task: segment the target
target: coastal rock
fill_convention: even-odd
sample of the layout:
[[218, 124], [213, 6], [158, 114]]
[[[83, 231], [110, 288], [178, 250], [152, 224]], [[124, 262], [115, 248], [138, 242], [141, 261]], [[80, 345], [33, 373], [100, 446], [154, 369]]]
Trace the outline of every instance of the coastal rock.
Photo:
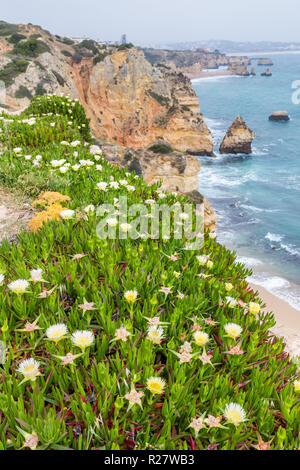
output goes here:
[[220, 149], [220, 154], [237, 154], [241, 153], [245, 154], [249, 154], [252, 152], [251, 145], [256, 133], [250, 130], [242, 118], [238, 116], [229, 129], [226, 134], [221, 144]]
[[260, 76], [265, 76], [269, 77], [272, 76], [272, 73], [269, 68], [264, 72], [260, 74], [262, 75]]
[[249, 76], [250, 74], [248, 69], [248, 65], [244, 63], [236, 63], [234, 62], [229, 65], [228, 70], [234, 75], [245, 76]]
[[148, 150], [128, 148], [123, 146], [105, 143], [101, 145], [101, 149], [104, 154], [106, 159], [112, 164], [117, 165], [122, 168], [128, 168], [129, 171], [135, 171], [137, 174], [142, 175], [144, 180], [149, 184], [153, 184], [160, 181], [162, 182], [161, 189], [170, 192], [174, 192], [188, 196], [191, 201], [196, 204], [203, 204], [204, 216], [204, 224], [206, 229], [215, 232], [216, 228], [217, 217], [211, 205], [198, 191], [199, 179], [199, 173], [201, 165], [198, 159], [190, 155], [184, 155], [178, 152], [161, 155]]
[[272, 60], [269, 58], [260, 58], [257, 63], [258, 66], [272, 66], [274, 65]]
[[289, 121], [290, 119], [290, 117], [287, 111], [276, 111], [269, 116], [269, 120], [272, 121]]

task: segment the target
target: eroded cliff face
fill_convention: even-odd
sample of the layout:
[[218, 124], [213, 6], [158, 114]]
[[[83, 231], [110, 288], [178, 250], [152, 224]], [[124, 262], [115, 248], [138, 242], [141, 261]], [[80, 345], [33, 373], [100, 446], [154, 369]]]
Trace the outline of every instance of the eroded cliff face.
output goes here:
[[199, 102], [188, 79], [184, 76], [168, 70], [162, 67], [153, 67], [145, 58], [143, 53], [134, 48], [124, 51], [119, 51], [108, 56], [94, 67], [89, 64], [77, 66], [75, 75], [76, 87], [79, 92], [81, 102], [85, 105], [87, 113], [91, 120], [91, 125], [95, 135], [99, 138], [116, 142], [123, 145], [138, 148], [147, 148], [159, 140], [165, 140], [175, 149], [192, 154], [203, 155], [212, 155], [213, 143], [211, 135], [200, 113]]
[[27, 25], [18, 25], [18, 33], [24, 37], [15, 47], [5, 38], [0, 38], [0, 71], [19, 57], [13, 55], [15, 49], [33, 37], [47, 50], [42, 53], [24, 57], [26, 70], [17, 73], [7, 87], [6, 105], [12, 110], [23, 109], [28, 105], [30, 97], [41, 93], [68, 94], [73, 98], [79, 98], [91, 120], [91, 126], [97, 139], [113, 141], [120, 144], [137, 148], [147, 148], [158, 140], [164, 140], [179, 151], [200, 155], [212, 155], [213, 143], [211, 135], [200, 112], [198, 99], [188, 78], [165, 67], [155, 67], [146, 60], [143, 52], [132, 47], [120, 51], [117, 47], [107, 47], [102, 50], [96, 43], [87, 41], [87, 48], [75, 43], [71, 45], [66, 39], [51, 35], [37, 26]]

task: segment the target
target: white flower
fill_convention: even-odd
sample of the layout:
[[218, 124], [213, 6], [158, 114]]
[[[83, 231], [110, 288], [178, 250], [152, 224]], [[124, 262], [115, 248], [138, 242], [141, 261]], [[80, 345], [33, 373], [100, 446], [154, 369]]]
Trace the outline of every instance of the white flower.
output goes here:
[[128, 183], [127, 180], [120, 180], [119, 182], [120, 184], [125, 186], [129, 184]]
[[62, 324], [51, 325], [46, 331], [46, 334], [47, 338], [55, 342], [57, 342], [64, 338], [67, 333], [67, 329], [66, 325]]
[[202, 255], [200, 256], [196, 256], [197, 259], [200, 265], [200, 266], [204, 266], [207, 262], [208, 260], [208, 256], [206, 255]]
[[115, 189], [119, 189], [119, 183], [114, 181], [113, 181], [111, 182], [110, 183], [110, 187]]
[[136, 299], [138, 295], [138, 292], [135, 290], [129, 290], [124, 293], [124, 295], [125, 299], [129, 302], [134, 302]]
[[115, 331], [115, 337], [117, 340], [121, 340], [126, 343], [128, 336], [131, 336], [131, 334], [125, 327], [121, 327]]
[[148, 330], [147, 338], [154, 344], [160, 344], [162, 339], [164, 338], [164, 333], [163, 329], [156, 326], [150, 326]]
[[96, 165], [95, 167], [97, 171], [102, 171], [102, 165], [98, 164], [100, 165]]
[[22, 148], [16, 147], [18, 148], [14, 148], [13, 150], [15, 154], [16, 153], [17, 154], [22, 152]]
[[80, 169], [81, 165], [80, 164], [76, 164], [72, 166], [73, 171], [78, 171]]
[[27, 288], [29, 287], [29, 282], [25, 280], [21, 279], [17, 279], [19, 280], [14, 281], [9, 284], [8, 283], [8, 288], [13, 292], [17, 294], [23, 294], [27, 292]]
[[209, 341], [209, 337], [207, 333], [203, 331], [195, 331], [193, 335], [195, 341], [198, 346], [202, 346], [206, 345]]
[[228, 422], [233, 424], [236, 426], [246, 421], [246, 414], [244, 409], [238, 404], [234, 403], [231, 403], [226, 405], [224, 413], [224, 417], [226, 418]]
[[35, 158], [36, 161], [38, 161], [42, 160], [43, 157], [41, 155], [37, 155]]
[[135, 191], [135, 187], [131, 185], [126, 185], [126, 189], [131, 192]]
[[60, 159], [62, 160], [54, 160], [50, 161], [50, 163], [52, 166], [53, 167], [59, 167], [63, 165], [66, 161], [65, 159]]
[[165, 193], [161, 192], [162, 193], [158, 193], [158, 197], [161, 199], [165, 198], [167, 195]]
[[238, 337], [239, 337], [242, 332], [242, 328], [240, 325], [233, 323], [228, 323], [224, 325], [224, 328], [228, 336], [234, 339]]
[[[71, 144], [69, 144], [73, 147], [76, 147], [80, 145], [82, 143], [78, 140], [76, 141], [71, 142]], [[71, 111], [72, 112], [70, 109], [69, 112]]]
[[25, 160], [31, 160], [32, 159], [32, 155], [26, 155], [24, 156]]
[[99, 161], [101, 158], [101, 156], [99, 155], [94, 155], [94, 159], [97, 161]]
[[189, 214], [185, 213], [181, 213], [180, 215], [179, 213], [179, 218], [182, 220], [187, 220], [189, 218]]
[[63, 219], [70, 219], [74, 217], [75, 213], [75, 211], [73, 210], [67, 209], [60, 212], [60, 217]]
[[131, 226], [131, 225], [127, 223], [123, 223], [121, 224], [120, 225], [120, 229], [124, 232], [128, 232], [130, 230]]
[[228, 305], [230, 308], [234, 308], [238, 303], [238, 301], [232, 297], [228, 296], [226, 297], [226, 301]]
[[43, 280], [43, 270], [39, 268], [40, 269], [35, 269], [30, 271], [31, 280], [34, 282], [42, 282]]
[[109, 185], [105, 182], [99, 182], [101, 183], [97, 183], [97, 185], [96, 185], [99, 190], [103, 191], [107, 191], [107, 185]]
[[3, 285], [5, 278], [4, 274], [1, 274], [0, 272], [0, 286]]
[[95, 206], [92, 204], [87, 206], [84, 208], [84, 211], [87, 213], [93, 213], [95, 210]]
[[108, 218], [107, 221], [108, 226], [114, 227], [117, 226], [118, 222], [117, 219], [113, 218]]
[[77, 346], [83, 349], [92, 345], [94, 341], [94, 335], [92, 331], [85, 330], [81, 331], [78, 330], [73, 333], [71, 337], [71, 340], [75, 346]]
[[63, 174], [64, 174], [68, 171], [68, 167], [67, 166], [63, 166], [59, 168], [59, 171]]
[[22, 361], [19, 365], [18, 372], [20, 372], [24, 377], [27, 380], [35, 381], [38, 375], [39, 376], [40, 375], [39, 368], [40, 363], [34, 359], [32, 357], [31, 359], [27, 359]]

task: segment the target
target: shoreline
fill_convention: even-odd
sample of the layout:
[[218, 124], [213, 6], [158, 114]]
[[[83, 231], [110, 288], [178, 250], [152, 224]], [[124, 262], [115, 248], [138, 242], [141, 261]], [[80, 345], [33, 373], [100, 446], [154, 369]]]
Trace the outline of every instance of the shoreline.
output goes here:
[[273, 312], [277, 324], [270, 330], [275, 335], [284, 338], [286, 345], [286, 351], [293, 357], [300, 355], [300, 310], [295, 309], [288, 303], [270, 292], [262, 286], [250, 282], [249, 285], [255, 292], [257, 291], [261, 299], [266, 305], [262, 310], [265, 312]]

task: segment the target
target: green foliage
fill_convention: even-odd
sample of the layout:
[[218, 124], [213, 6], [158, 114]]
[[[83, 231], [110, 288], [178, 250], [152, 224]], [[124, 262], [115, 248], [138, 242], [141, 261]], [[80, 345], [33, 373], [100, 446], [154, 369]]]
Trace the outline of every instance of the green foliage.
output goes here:
[[90, 120], [86, 118], [85, 112], [83, 107], [78, 100], [72, 100], [68, 97], [64, 96], [60, 97], [55, 95], [46, 95], [42, 97], [37, 97], [33, 99], [30, 105], [25, 112], [28, 115], [42, 116], [45, 114], [58, 114], [63, 117], [66, 117], [68, 121], [73, 123], [71, 127], [75, 127], [80, 134], [87, 140], [90, 140], [89, 124]]
[[26, 36], [22, 34], [18, 33], [14, 33], [8, 38], [8, 42], [12, 44], [16, 44], [20, 42], [21, 40], [26, 39]]
[[118, 47], [118, 51], [127, 50], [132, 48], [135, 46], [131, 43], [125, 43], [127, 44], [123, 44], [119, 46]]
[[44, 82], [42, 81], [40, 81], [36, 87], [35, 91], [35, 95], [38, 96], [42, 96], [46, 94], [47, 94], [47, 92], [44, 87]]
[[153, 91], [154, 90], [149, 89], [147, 92], [149, 96], [150, 96], [154, 99], [162, 106], [168, 106], [169, 104], [170, 103], [168, 98], [164, 96], [160, 95]]
[[99, 49], [97, 44], [96, 41], [90, 40], [84, 40], [74, 46], [75, 50], [80, 54], [84, 56], [85, 56], [88, 54], [84, 51], [87, 50], [91, 52], [89, 53], [93, 55], [97, 54]]
[[13, 34], [18, 32], [18, 26], [13, 24], [10, 24], [4, 21], [0, 21], [0, 36], [9, 36]]
[[162, 143], [157, 143], [159, 144], [155, 144], [150, 147], [149, 146], [149, 150], [155, 153], [162, 154], [168, 154], [173, 152], [173, 148], [168, 144]]
[[32, 97], [32, 95], [28, 88], [23, 85], [20, 85], [18, 89], [15, 93], [15, 97], [19, 99], [22, 98], [26, 98], [31, 99]]
[[27, 60], [23, 59], [13, 59], [12, 61], [3, 67], [0, 71], [0, 80], [4, 82], [7, 87], [8, 87], [13, 84], [15, 78], [20, 74], [26, 72], [29, 63]]
[[99, 53], [95, 58], [94, 56], [93, 62], [95, 66], [98, 63], [103, 61], [107, 55], [110, 55], [107, 53]]
[[63, 50], [61, 51], [64, 56], [68, 57], [72, 57], [72, 54], [67, 50]]
[[41, 54], [47, 52], [51, 51], [50, 50], [49, 46], [45, 43], [44, 42], [37, 39], [29, 39], [29, 40], [16, 44], [13, 51], [14, 54], [27, 57], [37, 57]]

